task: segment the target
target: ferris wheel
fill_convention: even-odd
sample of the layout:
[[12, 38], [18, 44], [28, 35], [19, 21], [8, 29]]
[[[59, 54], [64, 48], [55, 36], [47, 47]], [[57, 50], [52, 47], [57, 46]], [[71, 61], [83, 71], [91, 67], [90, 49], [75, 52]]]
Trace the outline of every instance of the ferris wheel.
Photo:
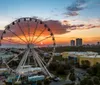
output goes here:
[[[8, 68], [14, 72], [16, 73], [20, 72], [21, 69], [24, 69], [25, 66], [32, 66], [33, 68], [40, 67], [43, 73], [48, 76], [52, 77], [51, 73], [49, 72], [47, 68], [50, 64], [52, 62], [54, 55], [56, 42], [55, 44], [55, 38], [53, 33], [49, 27], [46, 23], [44, 20], [44, 22], [39, 19], [28, 17], [23, 17], [25, 18], [21, 18], [14, 21], [5, 27], [5, 28], [2, 34], [1, 33], [0, 44], [2, 47], [6, 47], [10, 49], [12, 48], [21, 51], [18, 54], [9, 60], [8, 60], [5, 62]], [[10, 64], [12, 63], [11, 62], [15, 61], [14, 62], [18, 61], [17, 62], [18, 64], [14, 66]], [[17, 57], [18, 59], [19, 60], [14, 61]], [[20, 48], [24, 50], [19, 50]]]

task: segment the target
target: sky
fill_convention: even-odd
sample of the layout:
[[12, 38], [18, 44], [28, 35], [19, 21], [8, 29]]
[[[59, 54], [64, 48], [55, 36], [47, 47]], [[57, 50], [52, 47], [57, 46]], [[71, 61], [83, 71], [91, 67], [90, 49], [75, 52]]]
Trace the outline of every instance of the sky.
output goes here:
[[24, 17], [37, 17], [37, 18], [42, 20], [46, 22], [48, 26], [52, 29], [52, 31], [54, 34], [56, 39], [56, 43], [59, 44], [69, 44], [71, 39], [75, 40], [77, 38], [82, 38], [84, 44], [95, 44], [99, 41], [100, 41], [100, 5], [100, 0], [0, 0], [0, 29], [1, 31], [5, 29], [4, 27], [9, 24], [13, 21], [19, 18]]

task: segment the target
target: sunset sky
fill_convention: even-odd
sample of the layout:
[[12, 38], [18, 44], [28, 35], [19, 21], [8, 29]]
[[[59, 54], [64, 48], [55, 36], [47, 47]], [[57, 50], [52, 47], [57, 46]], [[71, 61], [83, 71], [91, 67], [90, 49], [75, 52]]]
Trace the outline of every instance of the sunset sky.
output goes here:
[[69, 44], [71, 39], [80, 38], [82, 38], [84, 43], [85, 44], [89, 43], [92, 44], [96, 44], [99, 40], [100, 42], [100, 0], [0, 0], [0, 29], [1, 31], [4, 30], [4, 27], [9, 24], [13, 21], [21, 17], [36, 17], [46, 22], [47, 24], [52, 30], [54, 34], [56, 39], [56, 43], [59, 44]]

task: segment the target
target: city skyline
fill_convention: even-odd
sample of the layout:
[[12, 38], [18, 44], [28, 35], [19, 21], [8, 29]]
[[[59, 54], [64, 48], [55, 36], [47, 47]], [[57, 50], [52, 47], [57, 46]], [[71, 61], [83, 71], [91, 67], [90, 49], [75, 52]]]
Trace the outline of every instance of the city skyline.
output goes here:
[[100, 4], [100, 0], [58, 0], [49, 0], [51, 1], [43, 0], [15, 0], [1, 0], [0, 3], [0, 35], [3, 29], [4, 31], [4, 27], [9, 24], [13, 21], [21, 17], [35, 17], [41, 19], [46, 22], [49, 27], [50, 27], [53, 32], [55, 36], [56, 42], [58, 44], [69, 44], [71, 39], [81, 38], [83, 39], [83, 43], [86, 44], [95, 44], [95, 43], [100, 41], [100, 10], [99, 12]]

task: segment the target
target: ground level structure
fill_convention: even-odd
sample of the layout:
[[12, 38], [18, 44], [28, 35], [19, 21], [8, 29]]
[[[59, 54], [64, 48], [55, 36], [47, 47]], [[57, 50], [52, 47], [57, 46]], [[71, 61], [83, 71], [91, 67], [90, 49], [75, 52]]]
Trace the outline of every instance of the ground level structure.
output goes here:
[[65, 52], [61, 53], [61, 54], [63, 58], [67, 58], [69, 60], [74, 60], [75, 63], [79, 63], [81, 66], [83, 63], [87, 63], [91, 65], [89, 66], [92, 66], [96, 64], [96, 63], [100, 63], [100, 55], [97, 54], [99, 53], [93, 52]]

